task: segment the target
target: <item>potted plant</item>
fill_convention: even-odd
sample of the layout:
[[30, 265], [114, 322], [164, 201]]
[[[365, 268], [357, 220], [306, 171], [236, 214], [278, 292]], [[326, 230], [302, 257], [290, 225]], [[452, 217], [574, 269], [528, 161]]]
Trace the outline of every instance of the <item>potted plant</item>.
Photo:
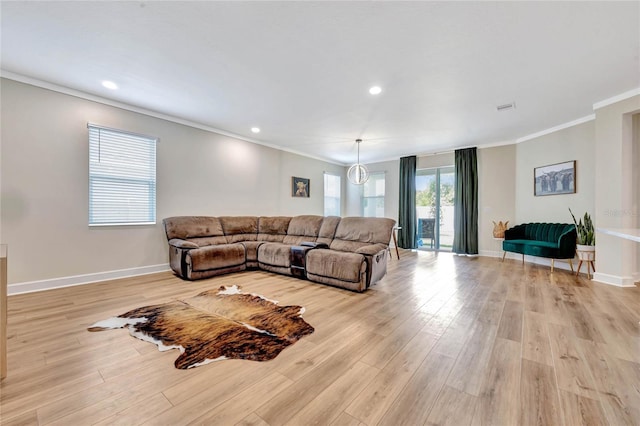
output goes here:
[[593, 223], [589, 214], [585, 213], [583, 218], [581, 218], [577, 221], [570, 208], [569, 209], [574, 222], [577, 234], [577, 245], [576, 249], [579, 260], [590, 261], [595, 260], [595, 231]]

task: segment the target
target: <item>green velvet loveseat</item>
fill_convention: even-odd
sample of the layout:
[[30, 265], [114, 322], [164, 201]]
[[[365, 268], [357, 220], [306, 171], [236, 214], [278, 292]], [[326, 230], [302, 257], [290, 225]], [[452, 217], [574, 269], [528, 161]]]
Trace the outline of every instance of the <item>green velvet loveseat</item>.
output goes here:
[[551, 271], [553, 271], [555, 259], [567, 259], [573, 272], [572, 260], [575, 254], [577, 236], [574, 224], [548, 223], [528, 223], [515, 226], [505, 231], [505, 238], [503, 242], [503, 260], [507, 252], [513, 252], [522, 254], [524, 263], [524, 255], [536, 256], [551, 259]]

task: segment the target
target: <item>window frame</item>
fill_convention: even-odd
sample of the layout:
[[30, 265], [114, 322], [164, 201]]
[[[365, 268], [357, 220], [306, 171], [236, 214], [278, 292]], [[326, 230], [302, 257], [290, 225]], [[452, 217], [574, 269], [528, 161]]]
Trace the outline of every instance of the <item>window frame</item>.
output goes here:
[[[342, 208], [342, 176], [336, 173], [324, 172], [323, 177], [323, 210], [324, 216], [341, 216]], [[338, 197], [327, 196], [327, 177], [334, 177], [338, 179]], [[338, 210], [337, 214], [327, 214], [327, 198], [332, 199], [337, 199]]]
[[[156, 225], [157, 221], [157, 145], [159, 141], [158, 137], [151, 136], [108, 127], [87, 122], [88, 134], [88, 227], [131, 226]], [[100, 210], [104, 211], [110, 205], [98, 203], [96, 196], [95, 184], [101, 184], [108, 187], [110, 182], [115, 185], [119, 184], [125, 187], [148, 187], [148, 190], [135, 190], [144, 199], [145, 194], [147, 199], [142, 205], [148, 210], [147, 218], [138, 220], [131, 220], [131, 216], [121, 215], [116, 214], [106, 220], [96, 220]], [[115, 171], [107, 173], [108, 166], [100, 169], [94, 158], [95, 131], [98, 131], [98, 157], [102, 156], [100, 144], [104, 143], [100, 138], [100, 132], [103, 131], [123, 140], [139, 144], [147, 143], [149, 148], [139, 158], [149, 157], [149, 162], [133, 162], [127, 165], [123, 162], [113, 163]], [[126, 152], [122, 149], [118, 150], [116, 146], [113, 152], [126, 156]], [[136, 167], [149, 177], [135, 176], [137, 172]], [[122, 191], [114, 190], [115, 196], [122, 195]], [[112, 206], [118, 208], [116, 203]], [[109, 147], [114, 149], [114, 144]]]
[[[386, 171], [374, 171], [369, 173], [369, 179], [362, 185], [361, 192], [361, 217], [385, 217], [385, 208], [386, 186]], [[371, 179], [377, 176], [382, 176], [382, 180], [384, 180], [384, 193], [381, 195], [365, 196], [365, 185], [369, 184], [374, 180], [381, 180], [379, 179]], [[378, 201], [382, 201], [383, 211], [382, 216], [366, 216], [365, 213], [366, 212], [365, 205], [365, 200], [369, 200], [372, 202], [378, 203]]]

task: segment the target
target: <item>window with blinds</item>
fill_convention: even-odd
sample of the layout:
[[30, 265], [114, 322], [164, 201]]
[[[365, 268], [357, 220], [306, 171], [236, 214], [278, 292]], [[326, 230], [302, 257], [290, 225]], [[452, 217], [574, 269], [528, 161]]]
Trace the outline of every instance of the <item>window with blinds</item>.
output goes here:
[[156, 150], [157, 138], [106, 128], [89, 124], [89, 226], [156, 224]]
[[337, 175], [333, 175], [325, 172], [324, 177], [324, 216], [340, 216], [341, 208], [341, 177]]
[[368, 181], [363, 184], [362, 197], [362, 215], [365, 217], [385, 217], [385, 172], [371, 172]]

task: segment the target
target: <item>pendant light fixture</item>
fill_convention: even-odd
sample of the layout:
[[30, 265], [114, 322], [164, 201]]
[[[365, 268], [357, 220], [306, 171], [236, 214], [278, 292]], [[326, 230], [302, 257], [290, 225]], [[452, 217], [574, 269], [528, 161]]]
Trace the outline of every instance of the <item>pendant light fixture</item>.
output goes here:
[[361, 185], [368, 181], [369, 176], [369, 172], [364, 165], [360, 164], [359, 157], [359, 147], [362, 140], [357, 138], [356, 142], [357, 146], [357, 163], [353, 165], [348, 169], [347, 176], [350, 182], [357, 185]]

